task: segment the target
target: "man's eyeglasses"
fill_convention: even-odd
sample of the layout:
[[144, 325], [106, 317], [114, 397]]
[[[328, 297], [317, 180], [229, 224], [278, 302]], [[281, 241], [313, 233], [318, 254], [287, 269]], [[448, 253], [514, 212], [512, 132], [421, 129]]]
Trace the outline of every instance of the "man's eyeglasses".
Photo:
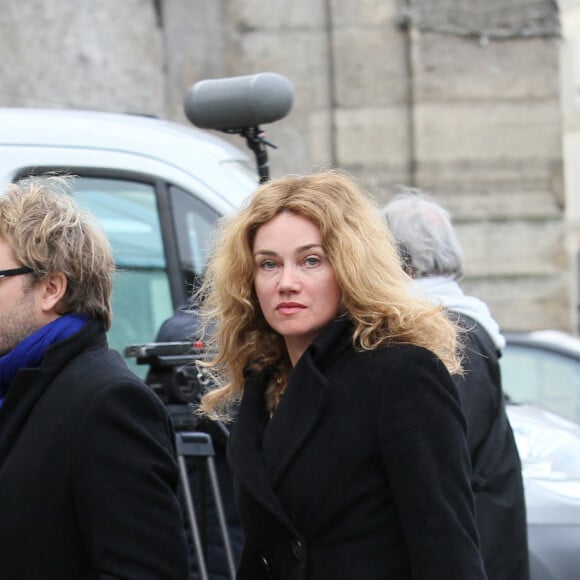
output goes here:
[[34, 272], [33, 269], [28, 267], [20, 267], [18, 268], [8, 269], [4, 270], [0, 270], [0, 279], [6, 277], [15, 276]]

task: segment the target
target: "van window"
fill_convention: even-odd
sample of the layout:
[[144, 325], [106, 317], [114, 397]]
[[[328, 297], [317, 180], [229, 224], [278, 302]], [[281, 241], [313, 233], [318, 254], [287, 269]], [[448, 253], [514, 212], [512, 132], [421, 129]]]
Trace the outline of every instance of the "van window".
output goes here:
[[217, 212], [190, 194], [175, 186], [170, 186], [170, 191], [172, 210], [182, 271], [189, 287], [189, 292], [197, 284], [203, 275], [208, 257], [214, 242], [214, 234], [216, 222], [219, 217]]
[[[99, 220], [110, 240], [117, 268], [113, 288], [113, 323], [108, 336], [110, 346], [122, 352], [127, 345], [154, 341], [158, 330], [164, 320], [171, 316], [173, 308], [154, 185], [122, 179], [91, 177], [79, 177], [74, 181], [78, 204], [92, 212]], [[148, 368], [137, 364], [133, 359], [127, 359], [128, 363], [136, 373], [143, 377]]]

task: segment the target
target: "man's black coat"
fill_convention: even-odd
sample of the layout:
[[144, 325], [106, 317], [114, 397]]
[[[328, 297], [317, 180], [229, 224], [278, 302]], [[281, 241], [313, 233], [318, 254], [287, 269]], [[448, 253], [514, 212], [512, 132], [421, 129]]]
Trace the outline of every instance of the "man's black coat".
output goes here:
[[80, 332], [48, 349], [40, 369], [20, 369], [9, 388], [0, 416], [0, 577], [12, 580], [183, 580], [188, 577], [188, 558], [181, 514], [175, 493], [177, 478], [172, 427], [164, 406], [143, 382], [130, 372], [119, 354], [107, 348], [105, 334], [99, 322], [91, 321]]
[[430, 351], [410, 345], [392, 346], [359, 353], [352, 348], [352, 326], [345, 320], [334, 321], [322, 332], [294, 367], [290, 383], [271, 420], [264, 409], [265, 374], [248, 375], [242, 402], [230, 438], [228, 452], [237, 482], [238, 501], [246, 538], [238, 573], [238, 580], [278, 579], [283, 580], [451, 580], [481, 580], [485, 578], [475, 527], [464, 419], [455, 387], [442, 363]]
[[505, 402], [498, 359], [500, 355], [485, 329], [472, 318], [463, 314], [451, 313], [464, 328], [463, 341], [465, 346], [464, 375], [455, 378], [467, 423], [467, 437], [473, 472], [472, 481], [475, 496], [476, 516], [482, 554], [489, 580], [527, 580], [529, 576], [529, 564], [525, 499], [521, 464], [512, 429], [505, 411]]

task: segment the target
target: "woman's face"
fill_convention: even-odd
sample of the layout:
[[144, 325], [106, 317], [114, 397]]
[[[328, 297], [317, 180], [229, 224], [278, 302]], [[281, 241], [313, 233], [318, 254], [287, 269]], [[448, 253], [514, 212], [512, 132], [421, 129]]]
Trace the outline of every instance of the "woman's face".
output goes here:
[[262, 312], [269, 325], [284, 338], [293, 366], [323, 327], [336, 317], [339, 312], [342, 294], [333, 269], [322, 247], [322, 236], [319, 228], [307, 219], [290, 212], [282, 212], [257, 229], [253, 247], [255, 263], [255, 289]]

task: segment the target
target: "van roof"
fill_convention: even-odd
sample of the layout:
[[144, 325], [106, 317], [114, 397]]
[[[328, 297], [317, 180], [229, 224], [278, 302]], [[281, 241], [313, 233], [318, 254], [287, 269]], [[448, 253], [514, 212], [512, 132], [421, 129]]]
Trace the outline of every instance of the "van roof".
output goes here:
[[124, 113], [114, 113], [97, 111], [0, 107], [0, 144], [85, 147], [134, 152], [169, 160], [174, 164], [179, 164], [185, 167], [190, 164], [193, 156], [198, 162], [203, 162], [204, 158], [231, 160], [248, 160], [249, 156], [233, 145], [205, 131], [186, 125], [153, 117]]
[[[76, 150], [80, 157], [83, 151], [96, 152], [101, 151], [117, 161], [125, 154], [142, 159], [144, 168], [155, 162], [160, 162], [166, 168], [179, 171], [199, 183], [204, 183], [219, 199], [220, 211], [231, 211], [259, 184], [255, 163], [248, 154], [216, 134], [185, 124], [142, 115], [70, 109], [48, 109], [0, 107], [0, 147], [14, 150], [19, 147], [36, 148], [55, 151], [61, 148]], [[74, 162], [72, 157], [62, 156], [67, 165]], [[31, 155], [30, 164], [35, 167], [38, 160]]]

